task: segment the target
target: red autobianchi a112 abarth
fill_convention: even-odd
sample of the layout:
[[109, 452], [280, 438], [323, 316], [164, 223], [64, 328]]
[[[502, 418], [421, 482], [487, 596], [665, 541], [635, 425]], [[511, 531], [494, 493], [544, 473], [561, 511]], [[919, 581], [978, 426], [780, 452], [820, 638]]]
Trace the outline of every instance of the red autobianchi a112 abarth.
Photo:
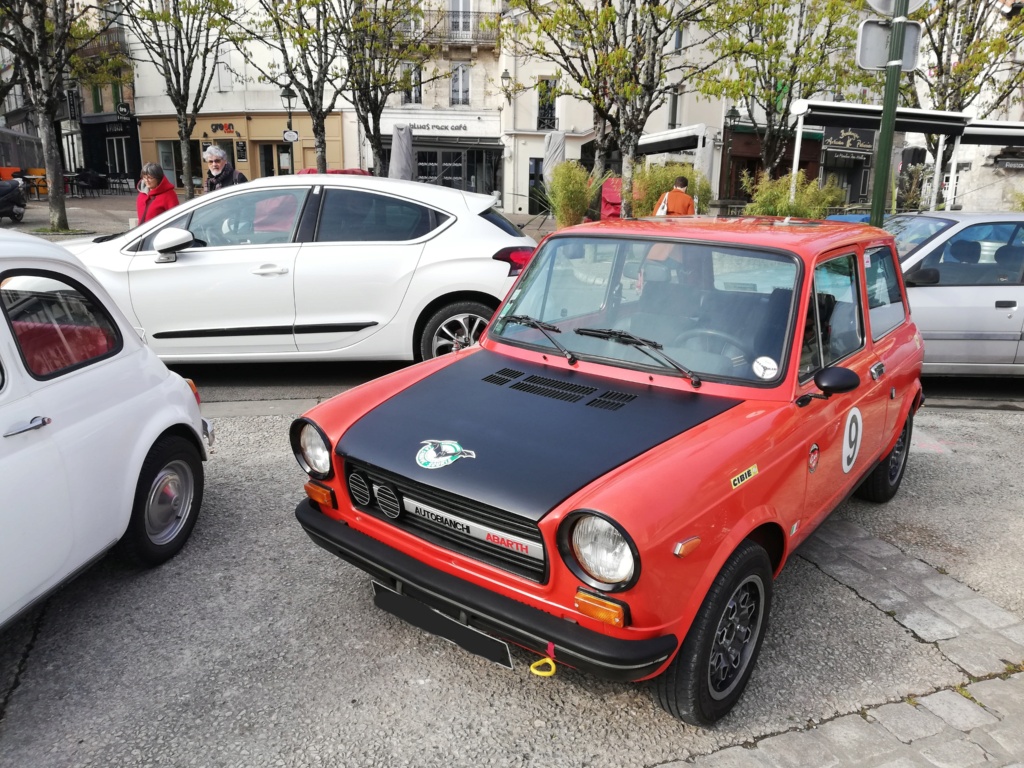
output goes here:
[[920, 375], [924, 347], [910, 314], [892, 236], [868, 225], [763, 218], [605, 221], [557, 232], [544, 241], [477, 345], [379, 378], [316, 406], [292, 424], [290, 442], [309, 479], [296, 518], [316, 543], [373, 576], [376, 605], [487, 658], [510, 665], [509, 641], [563, 664], [616, 680], [653, 680], [657, 698], [669, 713], [689, 723], [709, 725], [731, 710], [748, 682], [768, 625], [773, 580], [796, 547], [851, 493], [881, 503], [896, 494], [906, 468], [914, 414], [922, 403]]

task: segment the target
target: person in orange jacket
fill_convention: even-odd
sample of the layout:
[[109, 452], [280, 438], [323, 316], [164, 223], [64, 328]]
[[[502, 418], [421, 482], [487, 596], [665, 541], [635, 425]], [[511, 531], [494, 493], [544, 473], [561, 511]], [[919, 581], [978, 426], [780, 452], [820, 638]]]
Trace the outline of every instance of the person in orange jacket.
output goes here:
[[685, 176], [679, 176], [675, 180], [673, 189], [665, 193], [659, 200], [655, 208], [656, 215], [679, 216], [694, 215], [695, 211], [693, 198], [687, 194], [688, 180]]
[[159, 164], [151, 162], [143, 165], [140, 192], [137, 199], [137, 205], [138, 223], [141, 224], [178, 205], [179, 201], [175, 188], [165, 176], [162, 168]]

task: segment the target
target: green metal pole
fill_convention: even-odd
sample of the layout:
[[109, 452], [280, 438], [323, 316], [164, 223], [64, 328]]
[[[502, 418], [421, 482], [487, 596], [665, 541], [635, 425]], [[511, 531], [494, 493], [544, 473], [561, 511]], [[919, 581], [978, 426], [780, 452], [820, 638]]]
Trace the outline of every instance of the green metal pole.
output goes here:
[[880, 127], [873, 189], [870, 224], [879, 228], [884, 220], [885, 202], [891, 173], [893, 138], [902, 64], [906, 17], [910, 0], [895, 0], [887, 63], [882, 115]]

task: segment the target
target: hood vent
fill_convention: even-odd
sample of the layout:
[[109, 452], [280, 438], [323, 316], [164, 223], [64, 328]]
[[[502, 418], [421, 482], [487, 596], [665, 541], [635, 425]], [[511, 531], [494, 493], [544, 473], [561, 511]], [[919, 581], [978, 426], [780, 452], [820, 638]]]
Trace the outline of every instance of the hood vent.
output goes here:
[[636, 399], [637, 395], [613, 391], [607, 391], [598, 397], [588, 402], [586, 406], [599, 408], [607, 410], [617, 410], [632, 401]]
[[511, 389], [568, 402], [577, 402], [597, 391], [596, 387], [574, 384], [539, 376], [530, 376], [524, 380], [513, 385]]
[[522, 376], [523, 372], [508, 368], [503, 368], [502, 370], [484, 377], [483, 381], [501, 386], [506, 384], [513, 380]]

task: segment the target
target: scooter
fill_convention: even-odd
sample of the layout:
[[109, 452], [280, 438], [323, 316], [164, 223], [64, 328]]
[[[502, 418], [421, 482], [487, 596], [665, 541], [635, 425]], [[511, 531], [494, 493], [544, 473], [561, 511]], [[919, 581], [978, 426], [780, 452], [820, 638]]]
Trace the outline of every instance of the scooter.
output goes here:
[[14, 222], [22, 222], [27, 204], [25, 192], [25, 185], [22, 179], [17, 178], [9, 181], [0, 181], [0, 218], [7, 216]]

